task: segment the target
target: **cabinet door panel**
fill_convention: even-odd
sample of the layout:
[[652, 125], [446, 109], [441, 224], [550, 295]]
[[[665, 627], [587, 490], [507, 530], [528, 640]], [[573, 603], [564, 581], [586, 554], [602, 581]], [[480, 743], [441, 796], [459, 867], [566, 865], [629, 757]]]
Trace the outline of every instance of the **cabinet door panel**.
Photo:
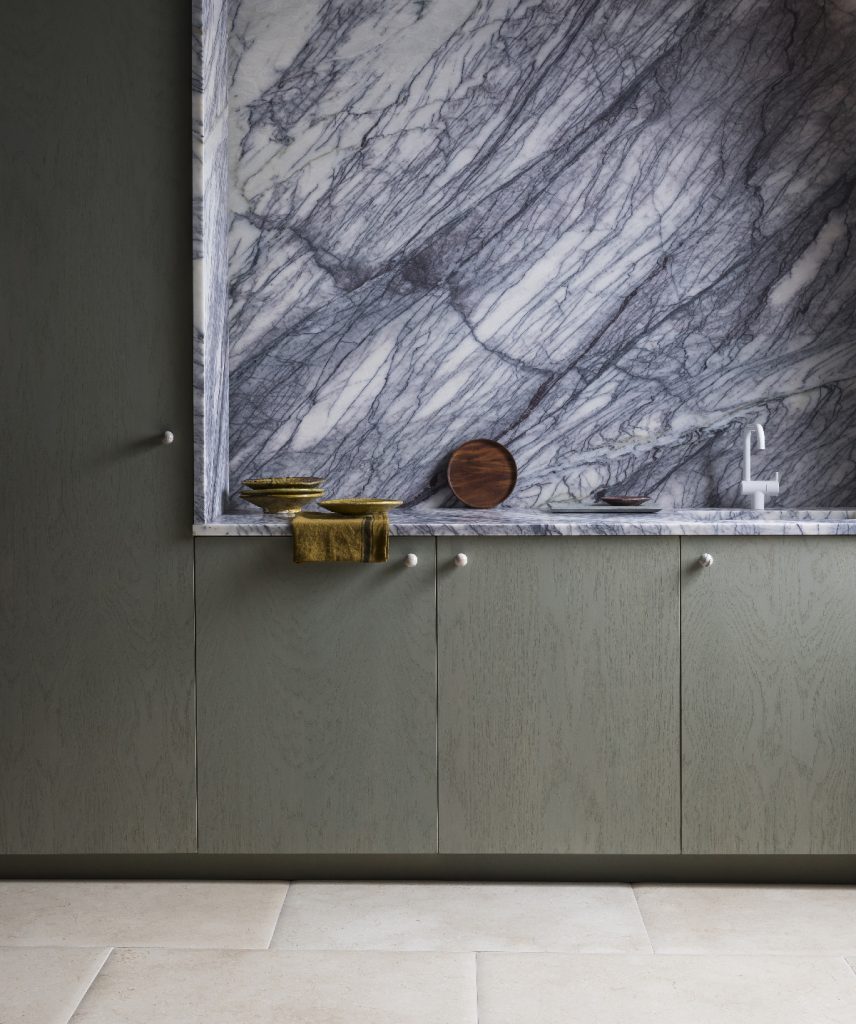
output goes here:
[[[673, 538], [441, 538], [438, 543], [440, 851], [466, 853], [663, 853], [679, 851], [679, 544]], [[453, 567], [456, 551], [469, 555], [466, 567]]]
[[[200, 851], [222, 853], [436, 853], [436, 672], [434, 539], [393, 539], [389, 563], [376, 565], [294, 565], [290, 541], [280, 538], [209, 538], [196, 541], [197, 576], [199, 837]], [[404, 567], [405, 553], [417, 553], [417, 567]]]
[[[684, 538], [683, 542], [682, 607], [683, 649], [683, 836], [685, 853], [856, 854], [856, 542], [849, 538], [758, 537], [740, 538]], [[703, 551], [714, 555], [714, 564], [706, 570], [697, 565]]]
[[[59, 4], [36, 0], [14, 0], [3, 5], [3, 96], [15, 98], [3, 107], [4, 244], [0, 248], [4, 336], [0, 399], [4, 494], [0, 512], [0, 854], [103, 854], [192, 852], [196, 845], [193, 652], [192, 439], [190, 343], [191, 267], [188, 236], [187, 14], [171, 0], [153, 0], [119, 9], [99, 3]], [[165, 427], [176, 433], [173, 446], [158, 443]]]

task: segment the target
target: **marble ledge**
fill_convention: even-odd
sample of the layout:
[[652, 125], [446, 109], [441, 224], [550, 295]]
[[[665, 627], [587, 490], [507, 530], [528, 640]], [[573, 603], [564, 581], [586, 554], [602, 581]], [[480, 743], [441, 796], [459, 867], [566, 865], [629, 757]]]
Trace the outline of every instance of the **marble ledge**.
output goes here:
[[[655, 514], [564, 514], [536, 508], [505, 510], [432, 509], [404, 510], [390, 514], [391, 535], [398, 536], [668, 536], [762, 535], [783, 536], [856, 535], [856, 509], [802, 510], [769, 510], [762, 512], [738, 509], [667, 509]], [[262, 514], [229, 514], [207, 523], [194, 524], [194, 536], [288, 536], [292, 533], [290, 520]]]

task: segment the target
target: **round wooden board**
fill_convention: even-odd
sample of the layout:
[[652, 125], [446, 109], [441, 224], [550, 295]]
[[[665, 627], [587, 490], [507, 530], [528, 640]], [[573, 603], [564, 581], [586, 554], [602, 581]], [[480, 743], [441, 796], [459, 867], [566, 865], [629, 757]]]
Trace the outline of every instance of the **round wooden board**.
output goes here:
[[517, 468], [514, 458], [508, 450], [498, 442], [486, 439], [473, 439], [459, 446], [451, 455], [447, 469], [447, 478], [449, 486], [456, 498], [464, 504], [473, 508], [491, 508], [497, 506], [512, 493], [517, 479]]

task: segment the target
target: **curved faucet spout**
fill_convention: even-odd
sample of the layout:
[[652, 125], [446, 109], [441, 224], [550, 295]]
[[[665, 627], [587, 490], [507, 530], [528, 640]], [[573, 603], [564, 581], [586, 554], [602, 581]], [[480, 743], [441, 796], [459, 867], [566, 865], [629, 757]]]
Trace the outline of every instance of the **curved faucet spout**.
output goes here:
[[765, 434], [763, 426], [760, 422], [757, 422], [747, 428], [744, 435], [743, 481], [751, 481], [751, 451], [752, 435], [754, 431], [757, 434], [758, 450], [765, 450], [766, 446]]
[[746, 495], [751, 495], [753, 509], [763, 509], [765, 504], [765, 495], [779, 495], [779, 474], [776, 472], [774, 479], [753, 481], [751, 474], [751, 448], [753, 431], [757, 436], [757, 445], [759, 450], [765, 450], [766, 444], [764, 429], [759, 421], [746, 428], [744, 436], [743, 478], [741, 484], [741, 494]]

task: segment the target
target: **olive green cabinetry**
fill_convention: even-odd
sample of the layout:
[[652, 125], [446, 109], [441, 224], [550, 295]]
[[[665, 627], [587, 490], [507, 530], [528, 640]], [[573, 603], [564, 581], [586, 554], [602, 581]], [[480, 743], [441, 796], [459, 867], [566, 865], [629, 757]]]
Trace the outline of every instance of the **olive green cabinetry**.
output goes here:
[[[697, 854], [856, 854], [856, 537], [687, 537], [682, 540], [683, 852]], [[707, 552], [714, 562], [704, 569], [698, 559]]]
[[[196, 540], [198, 715], [199, 847], [202, 853], [431, 853], [437, 850], [436, 756], [435, 544], [432, 538], [392, 539], [390, 562], [376, 565], [294, 565], [291, 542], [282, 538], [200, 538]], [[404, 565], [408, 553], [418, 556], [414, 567]]]
[[[4, 4], [0, 40], [0, 120], [3, 126], [0, 191], [3, 197], [0, 410], [4, 484], [0, 512], [0, 854], [107, 854], [188, 852], [196, 849], [195, 799], [192, 497], [190, 180], [187, 9], [168, 0], [131, 4], [10, 0]], [[175, 432], [174, 445], [159, 444], [165, 428]]]
[[[439, 538], [438, 543], [439, 766], [440, 852], [452, 853], [676, 853], [680, 851], [679, 698], [679, 540], [675, 538]], [[454, 563], [458, 554], [466, 555], [466, 565]]]

